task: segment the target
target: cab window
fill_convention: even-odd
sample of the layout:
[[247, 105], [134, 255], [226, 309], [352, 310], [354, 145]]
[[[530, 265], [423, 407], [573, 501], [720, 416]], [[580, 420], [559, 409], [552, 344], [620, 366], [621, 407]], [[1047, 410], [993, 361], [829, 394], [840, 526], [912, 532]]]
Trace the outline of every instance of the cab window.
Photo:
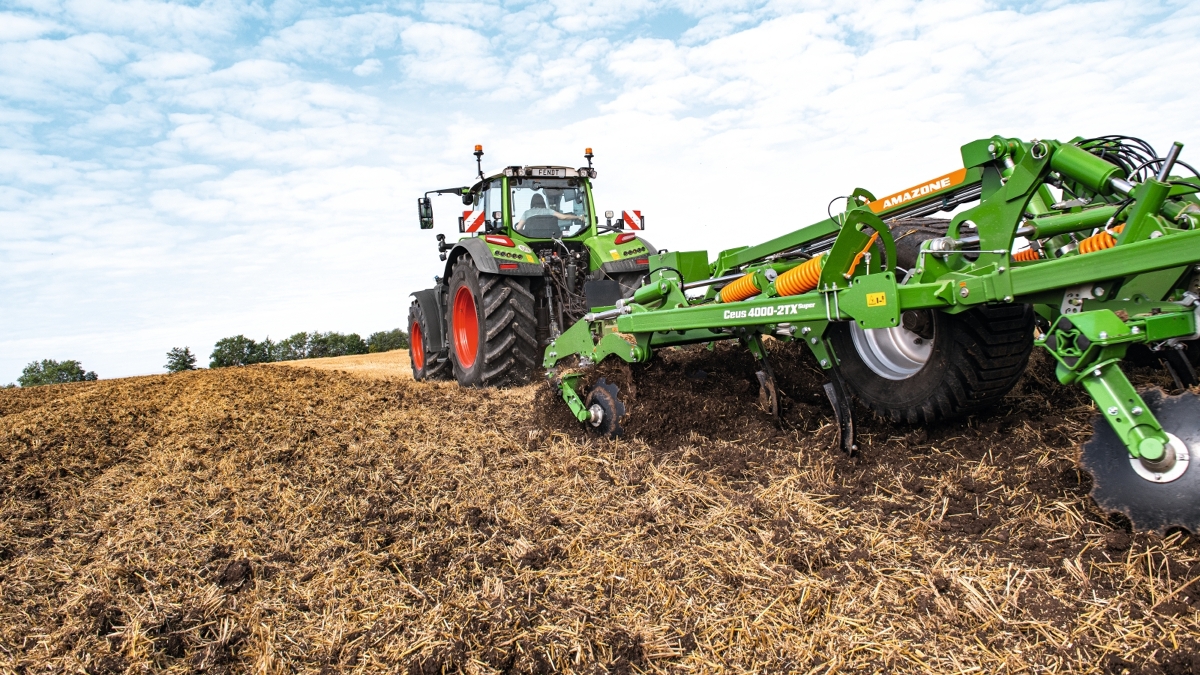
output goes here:
[[510, 193], [514, 230], [530, 238], [560, 238], [578, 236], [588, 227], [589, 219], [584, 188], [575, 179], [510, 179]]

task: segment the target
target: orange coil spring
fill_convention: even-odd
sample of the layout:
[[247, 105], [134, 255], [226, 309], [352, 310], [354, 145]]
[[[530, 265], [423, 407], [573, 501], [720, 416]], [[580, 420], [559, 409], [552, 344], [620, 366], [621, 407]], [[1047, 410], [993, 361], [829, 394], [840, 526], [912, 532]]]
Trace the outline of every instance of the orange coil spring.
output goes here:
[[720, 292], [720, 300], [725, 303], [743, 300], [758, 295], [761, 291], [755, 283], [754, 274], [746, 274], [725, 286]]
[[1040, 258], [1038, 252], [1031, 248], [1027, 248], [1012, 255], [1012, 260], [1017, 261], [1026, 262], [1039, 260]]
[[[1079, 244], [1079, 251], [1081, 255], [1111, 248], [1116, 245], [1116, 239], [1107, 231], [1102, 231], [1085, 239]], [[1112, 231], [1119, 233], [1123, 230], [1124, 224], [1112, 228]]]
[[775, 281], [776, 292], [782, 296], [798, 295], [809, 291], [817, 287], [826, 255], [822, 255], [805, 262], [780, 275]]

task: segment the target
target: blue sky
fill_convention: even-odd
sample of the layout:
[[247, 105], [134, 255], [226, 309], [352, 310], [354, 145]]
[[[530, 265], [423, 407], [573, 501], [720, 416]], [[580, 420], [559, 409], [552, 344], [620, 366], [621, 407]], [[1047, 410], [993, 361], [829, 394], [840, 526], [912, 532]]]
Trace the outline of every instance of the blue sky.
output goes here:
[[[469, 182], [475, 142], [486, 146], [485, 169], [528, 163], [580, 164], [585, 145], [597, 150], [599, 209], [643, 209], [652, 242], [672, 249], [717, 249], [760, 241], [821, 218], [828, 200], [859, 185], [884, 194], [956, 168], [960, 144], [993, 134], [1049, 138], [1120, 133], [1142, 136], [1161, 148], [1177, 139], [1199, 149], [1200, 9], [1188, 2], [911, 2], [680, 0], [353, 3], [0, 1], [0, 383], [13, 381], [31, 360], [75, 358], [104, 377], [160, 372], [168, 348], [187, 345], [205, 359], [216, 339], [235, 334], [279, 338], [301, 330], [375, 331], [404, 325], [410, 292], [429, 285], [439, 271], [433, 233], [418, 231], [412, 203], [424, 190]], [[435, 201], [441, 232], [453, 236], [453, 202]]]

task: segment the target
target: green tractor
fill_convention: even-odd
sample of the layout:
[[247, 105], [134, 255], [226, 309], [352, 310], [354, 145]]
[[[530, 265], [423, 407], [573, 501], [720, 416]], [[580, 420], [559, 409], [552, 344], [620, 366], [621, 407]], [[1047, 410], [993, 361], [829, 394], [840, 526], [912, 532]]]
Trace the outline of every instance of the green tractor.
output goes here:
[[482, 172], [482, 146], [474, 147], [479, 179], [471, 186], [429, 191], [417, 201], [421, 229], [434, 228], [431, 194], [459, 195], [465, 208], [458, 218], [459, 231], [465, 235], [451, 244], [439, 233], [437, 247], [446, 266], [432, 288], [415, 292], [409, 318], [412, 369], [415, 380], [455, 378], [462, 386], [509, 386], [527, 383], [541, 367], [544, 347], [593, 308], [610, 306], [633, 293], [649, 269], [649, 256], [657, 250], [632, 230], [642, 230], [645, 222], [639, 211], [624, 211], [614, 224], [613, 211], [606, 212], [603, 224], [597, 219], [592, 188], [596, 175], [591, 148], [585, 149], [586, 167], [540, 166], [509, 166], [489, 177]]

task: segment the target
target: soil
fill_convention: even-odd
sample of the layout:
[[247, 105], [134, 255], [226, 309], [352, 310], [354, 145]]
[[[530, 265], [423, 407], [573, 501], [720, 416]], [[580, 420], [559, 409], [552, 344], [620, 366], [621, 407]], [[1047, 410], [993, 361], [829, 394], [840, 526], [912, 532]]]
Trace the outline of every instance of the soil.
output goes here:
[[[956, 672], [1200, 673], [1200, 547], [1184, 532], [1163, 537], [1130, 531], [1126, 520], [1097, 511], [1074, 460], [1095, 412], [1081, 390], [1059, 386], [1041, 354], [1002, 405], [984, 415], [925, 428], [898, 426], [859, 411], [859, 455], [841, 454], [819, 367], [804, 352], [773, 341], [768, 346], [783, 398], [779, 421], [759, 409], [753, 359], [732, 345], [666, 350], [644, 367], [605, 366], [587, 377], [617, 383], [628, 410], [621, 440], [591, 436], [542, 383], [512, 390], [462, 390], [453, 384], [367, 378], [337, 371], [264, 366], [0, 391], [0, 671], [171, 672], [309, 671], [498, 672]], [[1170, 387], [1169, 378], [1154, 370], [1132, 370], [1136, 385]]]

